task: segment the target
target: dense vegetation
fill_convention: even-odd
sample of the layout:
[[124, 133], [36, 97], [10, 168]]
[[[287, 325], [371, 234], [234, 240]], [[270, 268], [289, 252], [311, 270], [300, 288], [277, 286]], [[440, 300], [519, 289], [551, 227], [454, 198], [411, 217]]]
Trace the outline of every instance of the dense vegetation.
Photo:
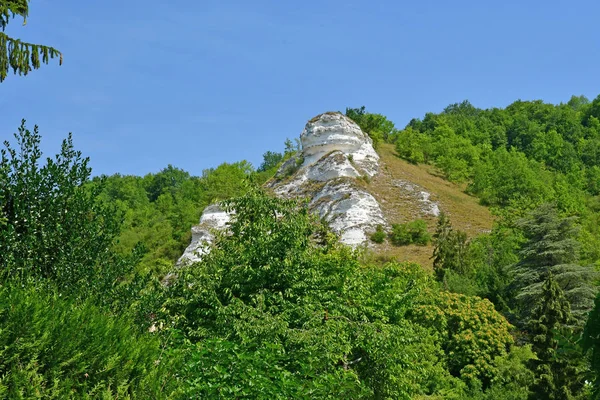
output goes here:
[[[377, 142], [395, 143], [399, 155], [415, 163], [431, 163], [449, 180], [457, 181], [495, 211], [498, 220], [492, 232], [472, 238], [452, 226], [451, 215], [442, 214], [431, 237], [423, 220], [394, 226], [388, 238], [395, 244], [433, 242], [434, 274], [415, 264], [392, 262], [378, 264], [339, 243], [337, 237], [300, 202], [272, 198], [260, 187], [298, 148], [288, 141], [282, 153], [268, 151], [257, 171], [246, 161], [221, 165], [196, 177], [172, 166], [144, 177], [115, 175], [92, 178], [87, 159], [74, 149], [70, 135], [64, 142], [59, 155], [42, 163], [38, 129], [29, 130], [23, 122], [12, 143], [6, 142], [0, 159], [0, 398], [214, 398], [519, 399], [569, 399], [600, 398], [600, 304], [596, 282], [599, 263], [600, 179], [600, 97], [592, 102], [576, 97], [558, 106], [535, 102], [517, 102], [504, 109], [480, 110], [465, 102], [411, 122], [400, 131], [385, 117], [359, 108], [346, 111]], [[198, 263], [179, 268], [168, 286], [160, 283], [190, 240], [189, 232], [204, 207], [216, 201], [235, 212], [228, 234], [218, 234], [211, 252]], [[387, 234], [380, 229], [372, 240], [385, 241]]]
[[394, 128], [384, 116], [368, 113], [363, 109], [347, 109], [346, 113], [376, 140], [383, 140], [395, 144], [398, 155], [411, 162], [432, 164], [446, 179], [466, 185], [467, 192], [477, 196], [482, 204], [490, 206], [498, 218], [492, 233], [472, 238], [453, 228], [448, 216], [441, 214], [433, 239], [435, 276], [447, 291], [488, 298], [517, 329], [514, 334], [519, 342], [531, 344], [537, 358], [528, 365], [537, 377], [530, 389], [532, 398], [566, 399], [587, 396], [584, 381], [593, 382], [598, 371], [594, 363], [589, 365], [581, 343], [595, 355], [593, 334], [599, 321], [593, 304], [596, 293], [599, 262], [600, 218], [600, 158], [600, 96], [591, 102], [583, 96], [573, 96], [567, 104], [554, 105], [536, 101], [518, 101], [503, 109], [478, 109], [466, 101], [448, 106], [441, 114], [427, 113], [423, 119], [414, 119], [402, 130]]

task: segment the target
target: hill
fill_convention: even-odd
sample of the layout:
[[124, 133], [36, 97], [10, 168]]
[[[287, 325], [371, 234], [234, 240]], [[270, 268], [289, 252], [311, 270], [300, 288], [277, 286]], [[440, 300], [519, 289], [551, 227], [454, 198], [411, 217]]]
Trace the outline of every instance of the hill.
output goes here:
[[[381, 206], [386, 220], [393, 224], [410, 222], [420, 217], [427, 222], [429, 232], [434, 233], [438, 212], [442, 211], [448, 214], [454, 226], [458, 229], [465, 232], [471, 237], [490, 232], [492, 228], [493, 217], [488, 207], [482, 206], [477, 198], [465, 193], [466, 186], [451, 182], [443, 178], [438, 170], [434, 166], [423, 164], [413, 164], [399, 158], [394, 145], [385, 143], [377, 148], [380, 158], [380, 171], [365, 187], [373, 194]], [[394, 258], [400, 261], [408, 261], [417, 263], [428, 269], [432, 266], [433, 245], [421, 246], [416, 245], [396, 246], [386, 242], [380, 245], [374, 244], [373, 253], [384, 259]]]

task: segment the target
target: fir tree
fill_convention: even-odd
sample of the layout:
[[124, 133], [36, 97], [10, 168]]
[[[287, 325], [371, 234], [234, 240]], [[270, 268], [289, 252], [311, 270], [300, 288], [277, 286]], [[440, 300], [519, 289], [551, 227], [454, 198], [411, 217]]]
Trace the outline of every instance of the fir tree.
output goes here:
[[565, 345], [573, 335], [569, 327], [573, 320], [569, 303], [554, 276], [550, 272], [543, 284], [540, 300], [532, 316], [530, 336], [532, 347], [538, 358], [532, 361], [532, 369], [536, 375], [536, 379], [532, 388], [531, 399], [542, 400], [564, 400], [575, 399], [583, 387], [581, 376], [578, 366], [581, 355], [576, 358], [570, 356], [574, 352]]
[[551, 271], [558, 284], [565, 294], [577, 323], [581, 325], [592, 306], [596, 291], [593, 281], [595, 274], [593, 268], [579, 265], [579, 244], [577, 240], [578, 230], [575, 217], [561, 218], [553, 205], [546, 204], [539, 207], [528, 216], [518, 221], [517, 225], [523, 230], [526, 241], [520, 252], [520, 261], [513, 267], [515, 275], [514, 285], [522, 322], [527, 323], [531, 316], [532, 309], [540, 295], [545, 279]]
[[3, 82], [11, 68], [15, 74], [26, 75], [33, 69], [38, 69], [42, 63], [48, 64], [50, 58], [59, 57], [59, 64], [62, 64], [62, 53], [52, 47], [24, 42], [10, 37], [4, 33], [5, 29], [8, 24], [10, 19], [16, 16], [23, 17], [25, 26], [29, 8], [28, 6], [29, 0], [0, 0], [0, 82]]
[[465, 260], [468, 247], [467, 235], [461, 231], [455, 231], [452, 226], [449, 219], [446, 214], [442, 212], [439, 217], [435, 233], [433, 237], [434, 250], [433, 255], [433, 266], [437, 279], [443, 281], [446, 270], [453, 270], [464, 274]]
[[594, 309], [590, 313], [585, 327], [583, 343], [584, 349], [590, 353], [590, 367], [592, 375], [593, 391], [592, 399], [596, 400], [600, 400], [600, 294], [596, 297]]

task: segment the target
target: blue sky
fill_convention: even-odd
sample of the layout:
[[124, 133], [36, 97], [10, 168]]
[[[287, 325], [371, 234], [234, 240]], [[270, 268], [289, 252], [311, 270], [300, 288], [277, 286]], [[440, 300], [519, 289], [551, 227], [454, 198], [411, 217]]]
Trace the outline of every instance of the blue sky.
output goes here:
[[542, 99], [551, 103], [567, 102], [572, 94], [593, 98], [600, 94], [600, 42], [596, 31], [600, 5], [597, 1], [381, 1], [185, 0], [107, 0], [101, 1], [35, 0], [30, 3], [30, 16], [25, 27], [16, 19], [7, 27], [7, 34], [29, 41], [53, 45], [64, 53], [64, 66], [48, 65], [24, 77], [10, 75], [0, 86], [0, 139], [9, 139], [23, 118], [40, 127], [45, 155], [53, 155], [68, 132], [73, 132], [76, 147], [91, 159], [94, 174], [146, 174], [172, 164], [198, 176], [204, 168], [246, 159], [258, 167], [266, 150], [282, 151], [284, 139], [298, 137], [308, 119], [321, 112], [365, 105], [369, 111], [385, 114], [400, 127], [429, 111], [440, 112], [446, 105], [467, 99], [479, 107], [504, 107], [517, 99]]

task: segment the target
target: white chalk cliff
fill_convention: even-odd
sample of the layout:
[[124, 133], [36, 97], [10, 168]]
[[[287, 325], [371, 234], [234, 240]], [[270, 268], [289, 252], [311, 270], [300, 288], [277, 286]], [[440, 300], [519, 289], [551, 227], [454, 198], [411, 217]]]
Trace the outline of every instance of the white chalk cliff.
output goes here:
[[231, 219], [231, 215], [215, 204], [206, 207], [204, 210], [198, 225], [192, 227], [192, 238], [191, 242], [177, 262], [177, 265], [191, 264], [200, 261], [201, 257], [208, 252], [210, 246], [214, 240], [214, 236], [213, 232], [216, 230], [221, 230], [225, 229], [227, 224]]
[[[375, 231], [377, 225], [387, 225], [378, 201], [360, 184], [361, 180], [368, 180], [377, 173], [379, 166], [379, 156], [375, 151], [370, 137], [360, 129], [358, 125], [339, 112], [328, 112], [311, 119], [306, 125], [300, 137], [301, 151], [282, 165], [273, 180], [266, 185], [278, 196], [288, 198], [309, 197], [309, 207], [322, 218], [328, 222], [333, 231], [340, 235], [340, 241], [353, 247], [365, 243], [369, 232]], [[181, 265], [198, 261], [207, 250], [213, 239], [212, 229], [225, 229], [230, 216], [217, 206], [210, 206], [205, 209], [199, 225], [192, 228], [193, 240], [177, 263]]]
[[367, 233], [375, 230], [377, 225], [387, 225], [377, 200], [360, 185], [358, 179], [369, 179], [377, 173], [379, 157], [373, 148], [372, 141], [353, 121], [342, 114], [329, 112], [319, 115], [308, 122], [300, 137], [301, 153], [282, 165], [275, 178], [268, 186], [278, 195], [284, 197], [307, 197], [311, 199], [309, 206], [329, 223], [334, 232], [340, 235], [341, 242], [353, 246], [367, 242]]

